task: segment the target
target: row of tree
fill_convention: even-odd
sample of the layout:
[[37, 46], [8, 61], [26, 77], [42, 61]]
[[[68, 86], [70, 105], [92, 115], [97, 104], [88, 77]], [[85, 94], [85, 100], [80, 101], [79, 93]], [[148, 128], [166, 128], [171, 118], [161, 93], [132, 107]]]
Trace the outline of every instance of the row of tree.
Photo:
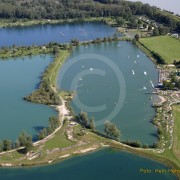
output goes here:
[[28, 0], [30, 1], [22, 0], [16, 0], [18, 1], [10, 0], [0, 0], [0, 18], [11, 18], [15, 23], [18, 18], [29, 19], [71, 19], [78, 18], [82, 19], [90, 17], [123, 17], [119, 21], [119, 23], [123, 23], [123, 18], [125, 21], [129, 21], [129, 25], [133, 27], [136, 26], [134, 15], [140, 15], [145, 16], [158, 22], [170, 28], [170, 30], [176, 30], [180, 33], [180, 22], [170, 14], [164, 13], [157, 8], [153, 7], [148, 4], [144, 4], [139, 2], [134, 2], [118, 0], [81, 0], [83, 1], [75, 0]]
[[[108, 121], [106, 123], [105, 121], [104, 128], [105, 136], [112, 139], [119, 140], [120, 135], [120, 131], [115, 124], [112, 123]], [[86, 112], [81, 112], [76, 118], [81, 125], [86, 128], [91, 129], [91, 130], [96, 132], [96, 128], [95, 126], [94, 119], [92, 116], [89, 120], [88, 117], [88, 116]]]
[[[88, 116], [86, 112], [81, 112], [76, 118], [81, 125], [86, 128], [90, 129], [99, 135], [102, 136], [115, 140], [119, 141], [121, 133], [117, 126], [115, 124], [108, 121], [107, 120], [104, 124], [104, 133], [102, 133], [96, 130], [94, 120], [94, 118], [90, 117], [92, 118], [88, 119]], [[140, 148], [157, 148], [158, 145], [159, 144], [155, 143], [151, 145], [143, 144], [139, 141], [132, 141], [126, 140], [128, 141], [122, 141], [122, 143], [126, 144], [133, 147]], [[162, 135], [162, 130], [160, 129], [158, 129], [158, 136]]]
[[19, 151], [23, 153], [24, 153], [24, 154], [31, 150], [33, 146], [32, 138], [31, 136], [27, 134], [23, 131], [19, 136], [17, 140], [15, 141], [17, 142], [14, 142], [10, 140], [6, 139], [2, 141], [0, 141], [0, 152], [5, 151], [7, 151], [15, 149], [21, 147], [25, 147]]
[[[25, 154], [31, 150], [32, 150], [33, 146], [33, 144], [32, 137], [23, 131], [18, 137], [16, 141], [17, 142], [14, 142], [10, 140], [6, 139], [2, 141], [0, 141], [0, 152], [7, 151], [8, 151], [22, 147], [23, 148], [18, 151], [20, 152], [24, 154]], [[52, 116], [49, 119], [49, 125], [48, 127], [41, 130], [38, 134], [38, 139], [41, 140], [48, 136], [49, 135], [56, 130], [59, 126], [60, 125], [58, 117]]]

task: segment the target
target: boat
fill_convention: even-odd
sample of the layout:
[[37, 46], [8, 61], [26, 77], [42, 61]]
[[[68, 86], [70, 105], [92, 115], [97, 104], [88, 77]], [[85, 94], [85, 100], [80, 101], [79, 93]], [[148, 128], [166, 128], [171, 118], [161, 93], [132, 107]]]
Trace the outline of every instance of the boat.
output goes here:
[[90, 68], [90, 71], [93, 71], [93, 68]]
[[153, 83], [150, 79], [150, 82], [153, 88], [155, 88]]
[[133, 69], [132, 72], [133, 76], [135, 73]]
[[147, 72], [144, 71], [144, 75], [147, 75]]

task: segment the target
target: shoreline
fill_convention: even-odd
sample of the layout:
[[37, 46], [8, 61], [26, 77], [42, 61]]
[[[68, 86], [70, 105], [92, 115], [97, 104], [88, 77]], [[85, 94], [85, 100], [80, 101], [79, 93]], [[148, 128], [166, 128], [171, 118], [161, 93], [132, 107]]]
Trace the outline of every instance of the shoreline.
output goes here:
[[69, 19], [66, 20], [62, 19], [47, 19], [35, 20], [31, 20], [27, 19], [27, 20], [22, 19], [18, 19], [16, 22], [12, 22], [8, 20], [6, 22], [6, 19], [0, 19], [0, 28], [5, 28], [22, 27], [27, 27], [39, 25], [52, 25], [68, 23], [86, 22], [102, 22], [107, 24], [108, 25], [105, 20], [109, 18], [95, 17], [89, 17], [91, 18], [87, 18], [83, 19], [81, 18]]

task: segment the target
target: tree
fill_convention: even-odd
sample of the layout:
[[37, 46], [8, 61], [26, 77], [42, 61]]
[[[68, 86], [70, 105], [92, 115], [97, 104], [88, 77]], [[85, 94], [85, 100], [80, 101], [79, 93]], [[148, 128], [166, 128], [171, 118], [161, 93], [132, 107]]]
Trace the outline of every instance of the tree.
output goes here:
[[148, 31], [151, 31], [152, 29], [152, 25], [149, 25], [148, 27]]
[[68, 46], [67, 44], [63, 44], [62, 47], [65, 51], [66, 50]]
[[51, 130], [52, 128], [52, 132], [53, 131], [59, 127], [59, 121], [58, 117], [52, 116], [49, 118], [49, 126]]
[[27, 138], [26, 135], [27, 134], [23, 131], [19, 136], [17, 141], [18, 141], [20, 146], [25, 146]]
[[108, 121], [105, 123], [105, 127], [104, 130], [106, 134], [108, 137], [113, 139], [118, 140], [120, 135], [120, 131], [115, 124], [111, 123]]
[[0, 152], [4, 151], [3, 150], [3, 144], [0, 140]]
[[139, 34], [136, 34], [134, 37], [135, 40], [138, 41], [139, 41], [139, 37], [140, 39]]
[[87, 113], [82, 111], [79, 115], [80, 120], [82, 125], [87, 128], [89, 127], [88, 118], [88, 117]]
[[73, 45], [78, 46], [79, 44], [79, 40], [75, 38], [76, 39], [72, 39], [71, 42]]
[[16, 140], [15, 144], [15, 148], [19, 148], [20, 146], [20, 144], [18, 140]]
[[117, 25], [119, 26], [123, 26], [125, 23], [126, 22], [124, 18], [122, 17], [118, 17], [116, 20]]
[[31, 150], [33, 146], [32, 140], [31, 136], [27, 136], [27, 140], [26, 140], [24, 152], [25, 154]]
[[18, 138], [19, 144], [21, 147], [25, 147], [24, 148], [22, 152], [26, 154], [28, 152], [32, 149], [33, 145], [32, 138], [30, 135], [28, 135], [23, 131], [19, 136]]
[[95, 129], [94, 117], [91, 117], [89, 121], [90, 121], [89, 123], [89, 127], [93, 132]]
[[112, 38], [109, 36], [108, 35], [107, 41], [110, 42], [112, 41]]
[[153, 31], [153, 35], [155, 36], [159, 36], [160, 35], [159, 32], [158, 28], [155, 28]]
[[118, 41], [118, 35], [115, 33], [113, 36], [113, 40], [116, 41]]
[[47, 132], [47, 128], [44, 128], [44, 129], [40, 131], [38, 135], [38, 139], [41, 140], [45, 138], [46, 136], [47, 138], [48, 133]]
[[53, 54], [56, 55], [59, 53], [59, 49], [56, 45], [53, 49]]
[[164, 81], [163, 82], [163, 89], [166, 90], [170, 90], [174, 88], [175, 87], [173, 83], [172, 82]]
[[144, 23], [143, 26], [143, 28], [147, 28], [147, 24]]
[[106, 42], [107, 40], [107, 38], [105, 36], [103, 39], [103, 42]]
[[3, 151], [7, 151], [11, 150], [12, 144], [11, 140], [3, 140]]

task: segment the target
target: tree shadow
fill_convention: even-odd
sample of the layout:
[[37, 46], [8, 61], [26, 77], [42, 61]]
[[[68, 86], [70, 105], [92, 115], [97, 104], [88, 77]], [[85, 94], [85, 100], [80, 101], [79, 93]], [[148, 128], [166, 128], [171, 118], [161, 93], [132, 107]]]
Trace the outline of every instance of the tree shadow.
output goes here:
[[150, 135], [158, 139], [158, 134], [156, 133], [150, 133]]
[[41, 83], [42, 75], [42, 73], [39, 77], [38, 75], [38, 83], [35, 84], [35, 88], [36, 90], [39, 89]]
[[38, 141], [38, 133], [45, 128], [47, 127], [43, 126], [34, 126], [33, 128], [36, 132], [36, 134], [32, 136], [32, 141], [34, 142]]
[[38, 132], [44, 129], [46, 127], [44, 126], [34, 126], [33, 129], [37, 132]]

